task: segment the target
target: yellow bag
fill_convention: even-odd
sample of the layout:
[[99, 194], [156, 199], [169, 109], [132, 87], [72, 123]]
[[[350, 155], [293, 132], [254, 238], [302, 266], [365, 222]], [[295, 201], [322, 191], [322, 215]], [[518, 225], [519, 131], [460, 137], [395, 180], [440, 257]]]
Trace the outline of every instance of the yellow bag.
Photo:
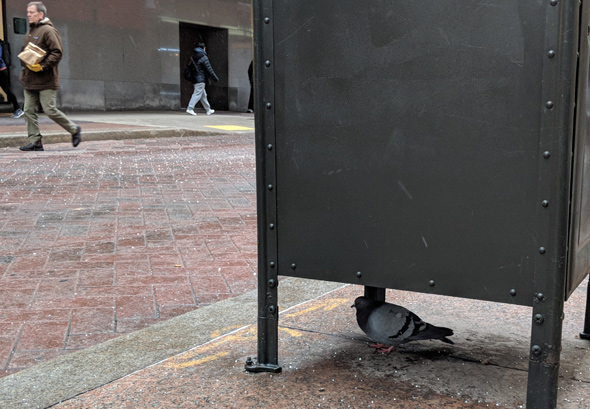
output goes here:
[[26, 64], [31, 65], [38, 64], [44, 59], [46, 55], [46, 51], [34, 44], [29, 42], [22, 52], [18, 54], [18, 58]]

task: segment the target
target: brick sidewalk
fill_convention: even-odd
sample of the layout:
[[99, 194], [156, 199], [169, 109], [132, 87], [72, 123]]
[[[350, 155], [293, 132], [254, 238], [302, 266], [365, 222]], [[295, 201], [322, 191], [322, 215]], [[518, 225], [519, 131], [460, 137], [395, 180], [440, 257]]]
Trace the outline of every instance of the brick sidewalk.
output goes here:
[[62, 354], [87, 347], [220, 300], [252, 290], [256, 287], [256, 220], [254, 142], [253, 134], [198, 137], [84, 142], [77, 150], [64, 143], [45, 146], [46, 152], [21, 152], [12, 148], [0, 149], [0, 326], [0, 376], [5, 376]]

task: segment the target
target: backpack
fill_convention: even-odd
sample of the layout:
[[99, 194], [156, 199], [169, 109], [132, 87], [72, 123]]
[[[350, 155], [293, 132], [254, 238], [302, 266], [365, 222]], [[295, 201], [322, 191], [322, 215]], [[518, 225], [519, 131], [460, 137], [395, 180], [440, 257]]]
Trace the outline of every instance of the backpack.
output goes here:
[[7, 67], [11, 67], [11, 56], [10, 47], [9, 43], [6, 42], [0, 39], [0, 45], [2, 48], [2, 53], [1, 57], [2, 59], [5, 63]]
[[184, 79], [188, 81], [192, 81], [193, 79], [193, 65], [196, 70], [196, 65], [194, 62], [192, 56], [183, 71], [183, 75]]
[[183, 71], [183, 75], [184, 79], [190, 81], [192, 76], [192, 68], [190, 64], [187, 64]]

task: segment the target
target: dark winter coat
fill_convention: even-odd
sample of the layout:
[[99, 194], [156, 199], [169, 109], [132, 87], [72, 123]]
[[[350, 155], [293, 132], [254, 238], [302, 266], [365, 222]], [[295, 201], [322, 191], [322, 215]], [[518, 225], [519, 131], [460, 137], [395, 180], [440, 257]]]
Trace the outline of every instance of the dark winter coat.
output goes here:
[[63, 53], [62, 43], [60, 35], [48, 18], [45, 18], [37, 23], [31, 23], [25, 38], [23, 49], [30, 42], [38, 46], [47, 52], [45, 57], [40, 64], [44, 70], [39, 72], [35, 72], [27, 68], [25, 64], [21, 62], [23, 66], [20, 76], [20, 80], [25, 90], [34, 90], [59, 89], [59, 76], [58, 65], [62, 57]]
[[206, 53], [202, 48], [198, 47], [194, 49], [193, 60], [195, 62], [196, 68], [193, 72], [192, 81], [194, 83], [205, 83], [208, 75], [217, 82], [219, 79], [212, 68]]

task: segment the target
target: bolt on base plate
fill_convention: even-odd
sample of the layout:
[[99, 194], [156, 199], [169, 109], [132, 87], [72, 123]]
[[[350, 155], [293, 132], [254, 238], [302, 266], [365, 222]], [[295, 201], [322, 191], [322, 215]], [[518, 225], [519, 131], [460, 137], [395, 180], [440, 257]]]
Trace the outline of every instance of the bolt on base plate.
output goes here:
[[280, 373], [283, 369], [277, 365], [265, 364], [261, 364], [257, 362], [256, 358], [253, 359], [249, 356], [246, 361], [245, 368], [246, 371], [255, 373], [264, 372]]

